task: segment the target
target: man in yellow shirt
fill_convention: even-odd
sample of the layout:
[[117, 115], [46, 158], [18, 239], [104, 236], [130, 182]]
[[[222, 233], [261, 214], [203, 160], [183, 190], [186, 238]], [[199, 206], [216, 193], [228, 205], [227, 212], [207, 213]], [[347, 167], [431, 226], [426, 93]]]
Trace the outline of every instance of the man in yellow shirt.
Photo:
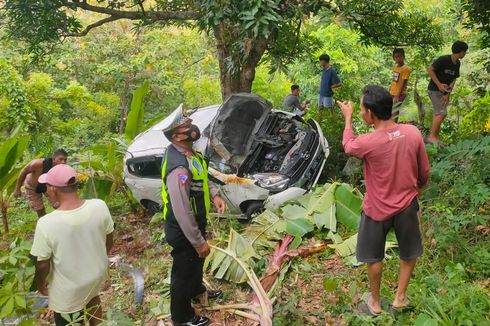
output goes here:
[[405, 53], [403, 48], [395, 48], [393, 52], [393, 57], [395, 64], [393, 67], [393, 74], [392, 81], [390, 87], [390, 93], [393, 98], [393, 107], [392, 116], [395, 121], [397, 121], [403, 102], [407, 95], [407, 89], [408, 81], [410, 74], [411, 70], [404, 62], [405, 57]]
[[76, 171], [69, 166], [64, 164], [59, 164], [40, 176], [39, 182], [47, 184], [47, 194], [52, 203], [60, 203], [56, 210], [39, 219], [36, 228], [31, 254], [37, 257], [36, 268], [36, 281], [38, 289], [43, 295], [48, 295], [49, 306], [54, 312], [56, 326], [67, 325], [73, 323], [83, 323], [83, 320], [88, 320], [91, 326], [101, 322], [102, 314], [100, 303], [99, 293], [107, 277], [108, 269], [108, 258], [107, 254], [112, 245], [113, 222], [108, 208], [104, 201], [98, 199], [86, 200], [80, 199], [77, 194]]

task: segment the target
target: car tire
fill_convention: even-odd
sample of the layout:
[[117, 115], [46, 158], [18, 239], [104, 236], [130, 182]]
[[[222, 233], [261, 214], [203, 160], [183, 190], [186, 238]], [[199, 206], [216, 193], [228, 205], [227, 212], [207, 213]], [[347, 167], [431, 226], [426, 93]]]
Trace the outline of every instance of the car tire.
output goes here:
[[149, 200], [142, 200], [141, 202], [142, 206], [152, 214], [154, 214], [158, 213], [162, 211], [162, 209], [161, 205], [153, 201]]
[[248, 203], [245, 207], [245, 211], [244, 212], [247, 217], [248, 220], [250, 220], [264, 211], [265, 211], [264, 202], [265, 201], [260, 201], [256, 200], [258, 201], [252, 201]]

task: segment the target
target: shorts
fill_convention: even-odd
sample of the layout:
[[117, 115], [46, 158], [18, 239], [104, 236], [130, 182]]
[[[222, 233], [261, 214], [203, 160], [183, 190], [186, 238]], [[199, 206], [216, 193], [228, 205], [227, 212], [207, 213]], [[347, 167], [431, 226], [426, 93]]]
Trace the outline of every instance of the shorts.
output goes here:
[[447, 114], [447, 108], [448, 104], [444, 105], [442, 101], [442, 97], [446, 95], [440, 91], [436, 91], [428, 90], [428, 94], [433, 106], [433, 115], [442, 115], [446, 116]]
[[333, 97], [328, 97], [319, 95], [318, 99], [319, 105], [319, 109], [326, 108], [330, 109], [333, 108]]
[[422, 255], [423, 249], [418, 215], [419, 207], [417, 198], [414, 198], [410, 205], [402, 211], [389, 219], [384, 221], [376, 221], [372, 219], [363, 212], [361, 216], [357, 240], [356, 257], [359, 262], [368, 263], [373, 263], [383, 261], [385, 254], [385, 248], [386, 236], [390, 229], [394, 228], [399, 248], [399, 256], [401, 260], [407, 261], [418, 257]]
[[33, 189], [25, 185], [25, 196], [28, 202], [29, 206], [32, 210], [37, 211], [41, 210], [45, 208], [44, 205], [42, 196], [44, 196], [40, 193], [38, 193]]

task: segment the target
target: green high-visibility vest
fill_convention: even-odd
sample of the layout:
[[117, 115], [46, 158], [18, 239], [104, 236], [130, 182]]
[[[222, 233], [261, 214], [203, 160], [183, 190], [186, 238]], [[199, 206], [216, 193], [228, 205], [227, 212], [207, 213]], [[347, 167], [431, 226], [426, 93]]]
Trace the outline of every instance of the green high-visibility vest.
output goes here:
[[208, 168], [207, 163], [203, 155], [197, 151], [190, 157], [186, 156], [171, 145], [167, 148], [163, 161], [162, 168], [162, 186], [163, 214], [164, 220], [168, 223], [174, 223], [178, 225], [171, 205], [166, 182], [166, 178], [168, 174], [178, 167], [184, 167], [189, 171], [191, 176], [190, 185], [190, 202], [197, 222], [200, 228], [205, 228], [207, 217], [209, 213], [210, 205], [211, 201], [208, 182]]

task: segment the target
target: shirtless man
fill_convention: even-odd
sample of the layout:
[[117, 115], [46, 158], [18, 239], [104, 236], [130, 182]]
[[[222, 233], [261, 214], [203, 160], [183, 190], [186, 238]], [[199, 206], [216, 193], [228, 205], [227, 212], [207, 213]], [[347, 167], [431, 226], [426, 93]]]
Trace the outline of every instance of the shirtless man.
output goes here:
[[[43, 202], [42, 195], [46, 193], [46, 184], [37, 182], [40, 175], [46, 173], [54, 166], [60, 164], [66, 164], [68, 153], [63, 149], [57, 149], [51, 158], [44, 158], [36, 159], [27, 164], [20, 173], [13, 196], [17, 198], [21, 196], [21, 188], [23, 183], [25, 187], [25, 195], [31, 209], [35, 211], [39, 217], [46, 215], [45, 207]], [[52, 206], [56, 208], [56, 205]]]

